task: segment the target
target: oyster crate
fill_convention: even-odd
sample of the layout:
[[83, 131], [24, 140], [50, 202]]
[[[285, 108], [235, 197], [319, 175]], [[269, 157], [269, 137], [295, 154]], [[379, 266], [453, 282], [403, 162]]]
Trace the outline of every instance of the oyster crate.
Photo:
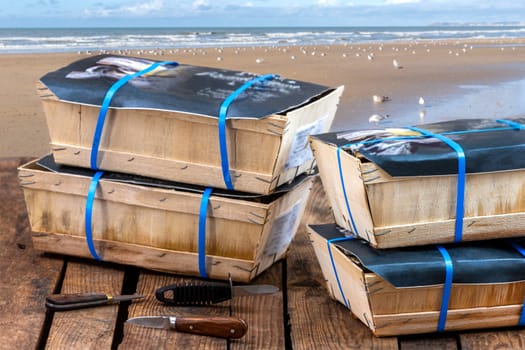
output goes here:
[[[123, 174], [105, 173], [99, 182], [93, 205], [92, 233], [94, 246], [102, 260], [130, 265], [177, 274], [200, 275], [198, 260], [205, 253], [206, 269], [209, 279], [231, 279], [241, 282], [248, 282], [286, 254], [289, 245], [297, 229], [306, 204], [313, 175], [300, 175], [292, 183], [281, 187], [269, 196], [248, 194], [239, 192], [215, 190], [209, 198], [206, 215], [205, 250], [199, 251], [198, 234], [200, 208], [203, 188]], [[35, 249], [42, 251], [82, 257], [91, 257], [86, 240], [85, 219], [86, 199], [93, 172], [89, 170], [56, 165], [50, 156], [37, 160], [19, 167], [19, 176], [25, 199], [32, 231], [32, 239]]]
[[[418, 128], [431, 131], [436, 137], [424, 136], [419, 132], [409, 129], [363, 130], [315, 135], [310, 137], [311, 146], [314, 152], [323, 185], [334, 213], [336, 223], [371, 243], [375, 248], [388, 248], [404, 246], [522, 236], [525, 216], [525, 129], [520, 129], [525, 123], [525, 118], [503, 121], [481, 119], [459, 120], [423, 125]], [[458, 175], [458, 154], [443, 141], [437, 138], [441, 134], [461, 146], [465, 155], [465, 176]], [[461, 177], [464, 182], [460, 187]]]
[[[330, 296], [344, 305], [377, 336], [388, 336], [513, 326], [519, 325], [525, 296], [525, 259], [518, 249], [523, 249], [524, 240], [500, 240], [472, 242], [443, 246], [451, 258], [452, 281], [448, 299], [444, 293], [446, 276], [445, 260], [436, 246], [412, 247], [376, 250], [363, 240], [346, 237], [342, 229], [334, 224], [308, 226], [308, 232], [326, 282], [326, 288]], [[519, 244], [517, 249], [513, 244]]]
[[51, 140], [51, 148], [57, 163], [61, 164], [127, 173], [217, 188], [228, 188], [223, 177], [223, 158], [227, 159], [234, 190], [268, 195], [277, 187], [314, 168], [315, 162], [308, 143], [308, 134], [327, 132], [331, 126], [343, 88], [331, 88], [305, 82], [276, 78], [258, 82], [237, 96], [227, 108], [224, 137], [226, 157], [221, 153], [219, 131], [219, 117], [225, 100], [243, 85], [257, 77], [250, 73], [179, 64], [167, 64], [159, 66], [152, 72], [131, 79], [114, 94], [109, 106], [101, 132], [95, 167], [91, 166], [91, 152], [100, 111], [107, 92], [117, 80], [129, 74], [140, 72], [156, 62], [139, 58], [103, 55], [86, 58], [43, 76], [37, 87], [42, 101]]

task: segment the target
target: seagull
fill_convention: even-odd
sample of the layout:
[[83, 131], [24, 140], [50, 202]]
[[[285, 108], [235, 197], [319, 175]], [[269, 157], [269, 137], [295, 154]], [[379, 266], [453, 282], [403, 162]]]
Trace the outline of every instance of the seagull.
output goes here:
[[369, 118], [369, 122], [371, 123], [375, 123], [376, 125], [381, 121], [389, 117], [389, 115], [374, 114]]
[[399, 69], [403, 68], [395, 58], [393, 61], [393, 65], [394, 67]]
[[257, 64], [259, 64], [265, 61], [264, 60], [263, 58], [257, 58], [256, 61]]
[[373, 95], [373, 102], [376, 103], [380, 103], [385, 102], [390, 100], [391, 99], [387, 96], [375, 95]]
[[418, 102], [420, 105], [424, 105], [425, 103], [425, 99], [424, 101], [423, 97], [420, 97]]

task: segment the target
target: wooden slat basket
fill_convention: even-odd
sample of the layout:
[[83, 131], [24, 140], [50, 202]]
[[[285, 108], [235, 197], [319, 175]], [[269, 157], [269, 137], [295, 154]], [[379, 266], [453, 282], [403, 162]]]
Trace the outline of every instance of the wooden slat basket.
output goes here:
[[[193, 74], [193, 78], [179, 83], [178, 76], [172, 77], [173, 84], [169, 86], [169, 76], [158, 84], [165, 88], [150, 96], [165, 103], [170, 102], [168, 106], [151, 107], [148, 101], [140, 101], [151, 89], [141, 89], [141, 79], [134, 85], [133, 80], [117, 92], [107, 114], [100, 142], [97, 168], [104, 170], [115, 171], [217, 188], [227, 188], [223, 179], [217, 117], [221, 101], [239, 85], [239, 81], [245, 81], [251, 76], [246, 73], [227, 71], [201, 67], [179, 65], [172, 70], [181, 69], [181, 75]], [[302, 84], [314, 87], [303, 93], [304, 87], [293, 80], [267, 81], [268, 87], [247, 89], [248, 97], [240, 96], [231, 105], [226, 124], [226, 142], [233, 187], [238, 191], [262, 194], [269, 194], [277, 187], [290, 181], [297, 175], [310, 171], [315, 167], [315, 160], [309, 149], [307, 137], [312, 133], [327, 132], [332, 124], [343, 88], [329, 88], [307, 83]], [[109, 86], [99, 86], [94, 77], [87, 79], [66, 79], [68, 70], [83, 69], [85, 65], [104, 62], [108, 57], [92, 58], [79, 69], [78, 63], [49, 74], [38, 85], [38, 92], [41, 98], [47, 121], [53, 154], [57, 163], [90, 168], [90, 155], [103, 96]], [[279, 107], [274, 105], [280, 91], [285, 90], [292, 96], [291, 105]], [[201, 77], [205, 73], [218, 78], [211, 82], [221, 86], [205, 85], [209, 82]], [[177, 95], [170, 95], [172, 87], [180, 85]], [[253, 111], [263, 113], [252, 117], [243, 114]], [[263, 90], [271, 88], [273, 84], [278, 85], [265, 96]], [[95, 92], [100, 96], [98, 100], [89, 98]], [[249, 105], [243, 110], [237, 111], [243, 104]], [[248, 103], [251, 98], [255, 101], [253, 106]]]
[[[310, 140], [322, 181], [338, 225], [354, 232], [377, 248], [384, 248], [452, 242], [456, 240], [458, 179], [455, 155], [451, 155], [452, 174], [424, 175], [391, 175], [379, 165], [352, 148], [341, 146], [349, 142], [342, 137], [345, 132], [311, 136]], [[525, 130], [505, 130], [519, 143], [512, 145], [493, 146], [501, 161], [489, 154], [483, 156], [485, 144], [481, 143], [481, 150], [476, 151], [476, 159], [471, 160], [467, 152], [466, 166], [507, 165], [511, 157], [518, 165], [512, 169], [471, 173], [467, 169], [464, 191], [464, 201], [462, 211], [461, 240], [467, 241], [519, 236], [523, 235], [523, 225], [525, 218]], [[399, 166], [408, 172], [416, 167], [407, 156], [405, 161], [400, 161]], [[468, 133], [459, 142], [468, 143], [470, 137]], [[509, 140], [509, 135], [499, 137], [502, 142]], [[436, 164], [437, 171], [441, 171], [441, 163]], [[514, 151], [513, 156], [505, 155], [510, 150]], [[440, 145], [447, 151], [447, 144]], [[488, 137], [480, 133], [479, 137]]]
[[[171, 187], [124, 182], [103, 177], [99, 183], [93, 206], [93, 222], [92, 229], [94, 246], [102, 260], [167, 272], [190, 275], [199, 275], [198, 260], [198, 226], [202, 193]], [[248, 282], [286, 254], [289, 245], [298, 227], [309, 193], [312, 176], [302, 175], [293, 183], [269, 196], [241, 195], [237, 197], [222, 193], [212, 194], [208, 204], [206, 226], [206, 266], [208, 277], [215, 279], [231, 279], [241, 282]], [[92, 177], [84, 169], [79, 173], [51, 171], [33, 161], [19, 168], [20, 183], [23, 189], [33, 235], [32, 239], [35, 248], [42, 251], [91, 258], [86, 242], [85, 220], [86, 198]]]
[[[334, 224], [309, 226], [308, 231], [326, 282], [326, 287], [330, 297], [344, 305], [377, 336], [389, 336], [437, 332], [442, 309], [445, 277], [445, 265], [435, 246], [411, 248], [386, 250], [375, 250], [362, 240], [345, 241], [337, 240], [345, 237], [344, 232]], [[491, 246], [485, 244], [473, 251], [471, 242], [447, 248], [453, 258], [454, 278], [451, 289], [448, 309], [445, 308], [443, 331], [452, 331], [513, 326], [518, 326], [523, 308], [525, 289], [524, 257], [505, 240]], [[408, 285], [400, 287], [394, 285], [373, 269], [383, 272], [388, 269], [397, 270], [394, 274], [390, 273], [387, 277], [395, 276], [397, 284], [414, 276], [421, 278], [421, 275], [438, 274], [438, 280], [428, 285]], [[370, 267], [361, 262], [363, 248], [369, 250], [368, 254], [385, 258], [395, 250], [398, 258], [381, 271], [368, 260]], [[421, 250], [431, 257], [424, 262], [435, 261], [435, 264], [413, 263], [412, 256], [416, 250]], [[485, 253], [496, 248], [506, 257], [498, 262], [491, 258], [483, 259]], [[480, 282], [471, 281], [478, 278]]]

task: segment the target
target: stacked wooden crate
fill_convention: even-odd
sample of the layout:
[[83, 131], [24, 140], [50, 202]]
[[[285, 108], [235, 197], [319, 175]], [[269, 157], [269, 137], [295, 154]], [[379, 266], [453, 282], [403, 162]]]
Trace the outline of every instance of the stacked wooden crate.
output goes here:
[[310, 226], [309, 231], [332, 298], [344, 304], [379, 336], [504, 326], [525, 325], [524, 299], [525, 293], [525, 249], [523, 245], [525, 214], [525, 117], [503, 120], [458, 120], [397, 129], [351, 131], [316, 135], [310, 138], [324, 188], [333, 210], [336, 225]]
[[39, 93], [42, 99], [51, 138], [52, 155], [22, 166], [19, 172], [31, 223], [35, 248], [45, 251], [99, 259], [169, 272], [247, 282], [284, 256], [297, 228], [307, 200], [315, 161], [308, 147], [308, 134], [327, 131], [332, 123], [343, 87], [333, 89], [314, 84], [289, 80], [274, 76], [257, 76], [248, 73], [117, 56], [104, 55], [83, 59], [44, 76], [39, 83]]

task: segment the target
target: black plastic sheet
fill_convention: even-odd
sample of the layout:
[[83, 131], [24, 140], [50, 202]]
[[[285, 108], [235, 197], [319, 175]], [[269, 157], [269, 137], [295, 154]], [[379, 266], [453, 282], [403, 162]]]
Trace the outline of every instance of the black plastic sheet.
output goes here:
[[[316, 135], [315, 137], [338, 146], [342, 146], [345, 151], [353, 153], [359, 152], [363, 157], [376, 164], [391, 176], [417, 176], [458, 174], [458, 155], [450, 146], [436, 138], [428, 137], [414, 137], [405, 129], [385, 129], [383, 130], [369, 130], [349, 131]], [[521, 169], [525, 169], [525, 130], [512, 129], [509, 125], [490, 119], [464, 119], [437, 123], [417, 125], [417, 127], [436, 134], [442, 134], [461, 146], [465, 154], [467, 173], [493, 172], [497, 171]], [[525, 118], [510, 118], [506, 119], [525, 126]]]
[[[111, 103], [112, 108], [150, 109], [181, 112], [217, 118], [222, 102], [238, 88], [248, 81], [258, 76], [251, 73], [183, 64], [161, 66], [151, 74], [134, 78], [122, 87], [115, 95]], [[80, 104], [100, 106], [108, 89], [119, 79], [126, 75], [138, 72], [157, 61], [140, 58], [110, 55], [101, 55], [86, 58], [43, 76], [41, 80], [60, 100]], [[277, 78], [254, 85], [240, 95], [229, 107], [227, 118], [262, 118], [290, 110], [305, 104], [331, 90], [325, 86], [292, 80]]]
[[[357, 258], [364, 268], [375, 273], [396, 287], [409, 287], [435, 285], [442, 285], [445, 280], [445, 265], [444, 260], [435, 245], [416, 247], [380, 250], [374, 249], [365, 241], [358, 239], [333, 242], [332, 244], [349, 256]], [[513, 247], [510, 242], [515, 242], [524, 246], [525, 239], [505, 239], [444, 245], [451, 257], [453, 265], [453, 283], [477, 284], [486, 283], [505, 283], [521, 281], [525, 281], [525, 259], [518, 250]], [[327, 240], [345, 237], [344, 232], [334, 224], [326, 224], [324, 225], [309, 225], [312, 229]]]

